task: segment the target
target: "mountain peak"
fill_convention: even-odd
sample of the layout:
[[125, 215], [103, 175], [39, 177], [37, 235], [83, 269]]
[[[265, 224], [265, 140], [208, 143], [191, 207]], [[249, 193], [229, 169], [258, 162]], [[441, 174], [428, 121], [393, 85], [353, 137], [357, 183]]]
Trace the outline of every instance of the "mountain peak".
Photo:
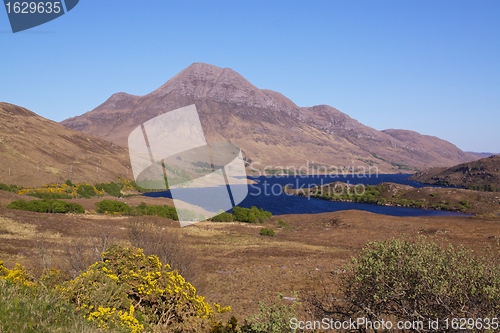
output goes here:
[[298, 108], [294, 103], [280, 94], [269, 90], [260, 90], [238, 73], [230, 68], [221, 68], [213, 65], [202, 63], [193, 63], [172, 78], [156, 90], [146, 96], [162, 97], [168, 95], [187, 96], [196, 100], [203, 99], [209, 99], [227, 103], [235, 103], [241, 105], [248, 105], [260, 108], [274, 108], [278, 109], [289, 108]]

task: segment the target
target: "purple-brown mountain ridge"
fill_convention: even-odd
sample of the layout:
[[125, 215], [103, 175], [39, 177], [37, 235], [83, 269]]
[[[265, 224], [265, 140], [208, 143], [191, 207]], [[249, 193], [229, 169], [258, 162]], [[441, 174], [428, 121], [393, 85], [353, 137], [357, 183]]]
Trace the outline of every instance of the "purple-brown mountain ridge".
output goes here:
[[364, 125], [333, 107], [326, 105], [300, 107], [280, 93], [256, 87], [235, 71], [201, 63], [194, 63], [173, 77], [158, 89], [144, 96], [136, 96], [122, 92], [114, 94], [102, 104], [87, 113], [62, 121], [63, 126], [125, 146], [130, 132], [144, 122], [166, 112], [192, 104], [196, 105], [207, 141], [229, 141], [241, 148], [253, 168], [260, 169], [266, 166], [277, 169], [284, 167], [318, 166], [367, 168], [371, 166], [376, 167], [382, 172], [398, 172], [404, 170], [419, 170], [431, 167], [446, 167], [478, 159], [472, 154], [464, 152], [454, 145], [444, 140], [412, 131], [395, 129], [380, 131]]

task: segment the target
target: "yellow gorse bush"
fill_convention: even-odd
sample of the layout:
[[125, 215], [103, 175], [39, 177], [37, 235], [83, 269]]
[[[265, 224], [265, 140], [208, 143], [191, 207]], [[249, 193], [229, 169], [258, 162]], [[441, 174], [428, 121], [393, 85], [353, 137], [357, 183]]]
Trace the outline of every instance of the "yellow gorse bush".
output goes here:
[[30, 277], [27, 272], [20, 264], [16, 263], [15, 267], [11, 270], [4, 266], [2, 261], [0, 261], [0, 279], [19, 284], [27, 286], [32, 286], [35, 284]]
[[132, 333], [139, 333], [144, 331], [144, 324], [139, 323], [138, 319], [134, 317], [134, 308], [131, 304], [129, 311], [118, 310], [115, 308], [104, 307], [100, 307], [95, 311], [90, 312], [85, 318], [90, 321], [96, 323], [99, 328], [105, 330], [111, 327], [121, 326], [127, 329]]
[[73, 280], [66, 283], [60, 290], [64, 292], [89, 321], [95, 322], [103, 329], [120, 326], [127, 328], [131, 333], [140, 332], [146, 327], [151, 329], [160, 327], [167, 328], [172, 325], [178, 325], [185, 321], [209, 319], [214, 313], [225, 311], [229, 308], [222, 308], [217, 303], [215, 312], [210, 304], [206, 302], [203, 296], [198, 295], [194, 286], [167, 264], [162, 264], [157, 256], [152, 255], [146, 256], [141, 249], [135, 249], [113, 246], [102, 255], [103, 260], [94, 264]]
[[106, 192], [103, 190], [98, 190], [94, 185], [88, 184], [73, 184], [72, 186], [65, 183], [61, 184], [51, 183], [53, 184], [47, 184], [43, 186], [34, 188], [24, 188], [20, 189], [17, 193], [22, 195], [37, 194], [51, 194], [66, 195], [75, 198], [79, 197], [78, 191], [78, 187], [83, 185], [84, 186], [88, 186], [94, 189], [95, 196], [103, 196]]
[[119, 178], [119, 180], [122, 184], [122, 190], [125, 191], [131, 191], [135, 190], [135, 188], [133, 184], [133, 181], [127, 179]]

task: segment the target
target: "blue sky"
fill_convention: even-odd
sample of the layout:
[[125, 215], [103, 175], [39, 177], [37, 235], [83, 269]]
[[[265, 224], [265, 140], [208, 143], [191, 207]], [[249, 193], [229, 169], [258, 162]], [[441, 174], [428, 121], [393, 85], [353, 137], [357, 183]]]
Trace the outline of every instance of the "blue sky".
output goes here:
[[105, 0], [82, 0], [71, 12], [44, 25], [16, 34], [11, 33], [6, 11], [0, 8], [0, 100], [24, 106], [45, 117], [58, 121], [89, 111], [107, 99], [111, 94], [121, 91], [141, 95], [151, 92], [193, 62], [203, 62], [234, 69], [258, 87], [279, 91], [301, 106], [329, 104], [363, 123], [376, 129], [399, 128], [413, 130], [448, 140], [465, 150], [495, 152], [500, 153], [500, 0], [397, 0], [287, 1], [233, 0], [229, 1]]

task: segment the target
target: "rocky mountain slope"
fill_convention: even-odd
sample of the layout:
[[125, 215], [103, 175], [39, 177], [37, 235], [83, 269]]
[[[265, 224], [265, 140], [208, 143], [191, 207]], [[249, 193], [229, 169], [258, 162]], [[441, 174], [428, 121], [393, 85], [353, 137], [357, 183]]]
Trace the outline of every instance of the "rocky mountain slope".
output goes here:
[[412, 176], [412, 179], [422, 183], [456, 186], [480, 190], [493, 191], [500, 191], [500, 155], [495, 155], [490, 157], [467, 163], [465, 163], [448, 168], [434, 168], [419, 172]]
[[27, 186], [38, 186], [54, 182], [63, 182], [68, 179], [78, 182], [93, 182], [116, 181], [119, 176], [127, 176], [127, 165], [130, 165], [126, 148], [67, 128], [55, 122], [45, 119], [26, 109], [12, 104], [0, 102], [0, 183], [13, 184]]
[[475, 159], [472, 154], [468, 154], [446, 141], [414, 132], [397, 130], [379, 131], [362, 124], [336, 109], [327, 105], [300, 107], [278, 92], [259, 89], [233, 70], [200, 63], [195, 63], [182, 71], [156, 90], [144, 96], [135, 96], [124, 93], [115, 94], [93, 110], [81, 116], [68, 119], [62, 122], [64, 126], [123, 145], [127, 144], [127, 138], [132, 129], [153, 117], [186, 105], [196, 104], [206, 136], [211, 141], [228, 140], [242, 148], [247, 158], [253, 162], [253, 168], [261, 169], [265, 166], [278, 169], [289, 166], [297, 167], [309, 165], [329, 166], [335, 168], [348, 167], [360, 170], [373, 166], [384, 172], [421, 169], [431, 166], [449, 166]]

